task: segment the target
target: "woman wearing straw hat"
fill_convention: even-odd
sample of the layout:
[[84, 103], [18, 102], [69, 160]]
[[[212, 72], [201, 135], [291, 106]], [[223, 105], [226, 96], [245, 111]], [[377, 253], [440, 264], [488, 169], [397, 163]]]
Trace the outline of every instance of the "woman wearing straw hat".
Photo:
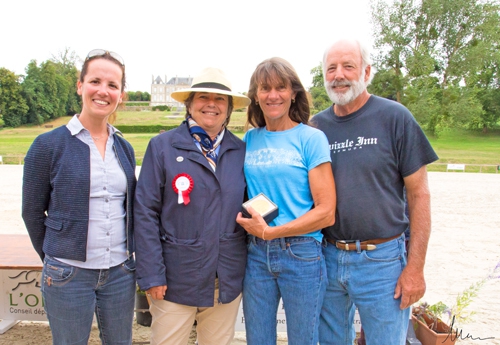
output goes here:
[[220, 69], [208, 68], [194, 79], [190, 88], [173, 92], [172, 97], [186, 105], [186, 118], [179, 127], [161, 134], [150, 140], [144, 159], [137, 187], [134, 208], [137, 270], [138, 284], [151, 298], [150, 310], [153, 318], [151, 344], [187, 344], [193, 322], [197, 321], [198, 344], [229, 345], [234, 335], [235, 321], [239, 307], [246, 261], [245, 231], [234, 221], [242, 205], [246, 185], [243, 170], [245, 147], [242, 141], [226, 129], [233, 108], [244, 108], [251, 102], [248, 98], [232, 91], [230, 83]]

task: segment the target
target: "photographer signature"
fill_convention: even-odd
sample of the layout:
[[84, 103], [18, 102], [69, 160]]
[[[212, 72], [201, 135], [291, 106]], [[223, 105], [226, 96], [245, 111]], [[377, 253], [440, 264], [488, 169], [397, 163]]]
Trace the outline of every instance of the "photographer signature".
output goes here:
[[451, 324], [448, 333], [447, 337], [443, 340], [443, 344], [449, 337], [451, 339], [449, 340], [454, 340], [458, 338], [462, 340], [468, 339], [475, 340], [488, 340], [495, 339], [495, 337], [491, 337], [483, 338], [478, 337], [476, 338], [469, 334], [468, 332], [464, 338], [463, 334], [463, 330], [458, 328], [458, 326], [454, 331], [453, 328], [455, 321], [455, 316], [453, 316]]

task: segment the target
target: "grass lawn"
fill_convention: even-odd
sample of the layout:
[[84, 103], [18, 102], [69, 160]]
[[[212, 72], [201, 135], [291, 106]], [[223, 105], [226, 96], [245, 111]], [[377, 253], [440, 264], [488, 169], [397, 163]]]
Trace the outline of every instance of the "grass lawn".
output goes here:
[[[488, 133], [473, 132], [462, 130], [449, 130], [440, 134], [439, 138], [428, 137], [431, 144], [439, 157], [438, 164], [433, 164], [429, 166], [428, 171], [446, 171], [446, 167], [445, 163], [461, 163], [466, 164], [466, 172], [496, 172], [497, 168], [500, 164], [500, 130], [492, 131]], [[480, 167], [476, 165], [492, 165]]]
[[[428, 167], [428, 171], [446, 171], [446, 163], [461, 163], [466, 165], [466, 172], [487, 172], [494, 173], [500, 163], [500, 129], [485, 134], [478, 132], [474, 132], [459, 130], [449, 130], [440, 134], [439, 138], [429, 137], [430, 142], [440, 158], [437, 164], [432, 164]], [[3, 158], [4, 163], [11, 163], [18, 164], [22, 159], [36, 136], [68, 122], [71, 117], [63, 117], [41, 126], [29, 126], [12, 129], [10, 128], [0, 129], [0, 154]], [[184, 118], [184, 113], [152, 111], [120, 111], [114, 125], [173, 125], [180, 124]], [[135, 149], [138, 162], [140, 164], [150, 138], [157, 134], [150, 133], [125, 133], [125, 137]], [[246, 119], [246, 112], [232, 112], [230, 126], [244, 127]], [[243, 133], [235, 132], [241, 137]]]
[[[19, 164], [29, 148], [35, 137], [52, 129], [66, 124], [71, 118], [71, 116], [59, 118], [40, 126], [26, 126], [15, 128], [8, 128], [0, 129], [0, 156], [3, 156], [4, 163], [10, 163]], [[184, 119], [184, 113], [152, 111], [120, 111], [114, 124], [119, 125], [179, 125]], [[131, 144], [134, 148], [138, 164], [142, 163], [142, 158], [145, 153], [149, 140], [157, 134], [151, 133], [127, 133], [123, 135]], [[232, 112], [230, 126], [244, 126], [246, 119], [246, 112]], [[244, 133], [234, 133], [241, 137]]]

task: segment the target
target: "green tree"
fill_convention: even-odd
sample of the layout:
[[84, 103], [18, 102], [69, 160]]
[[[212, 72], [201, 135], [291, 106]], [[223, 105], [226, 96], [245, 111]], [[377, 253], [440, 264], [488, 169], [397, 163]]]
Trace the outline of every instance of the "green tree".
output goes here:
[[136, 98], [136, 92], [132, 91], [128, 91], [127, 94], [127, 100], [130, 101], [139, 101]]
[[3, 119], [5, 125], [11, 127], [16, 127], [26, 122], [25, 117], [28, 111], [28, 107], [21, 93], [21, 86], [19, 81], [19, 77], [9, 70], [4, 68], [0, 68], [0, 119]]
[[52, 119], [59, 117], [65, 114], [65, 107], [68, 97], [68, 90], [67, 85], [62, 78], [58, 78], [55, 64], [51, 61], [47, 61], [38, 66], [35, 60], [32, 60], [26, 69], [26, 76], [22, 84], [23, 95], [29, 107], [27, 123], [37, 124], [41, 124]]
[[140, 91], [136, 91], [135, 94], [136, 101], [142, 101], [142, 92]]
[[[414, 34], [414, 28], [412, 24], [415, 22], [415, 10], [413, 6], [413, 1], [396, 1], [393, 3], [387, 3], [384, 1], [376, 1], [372, 3], [372, 20], [376, 32], [374, 32], [375, 46], [379, 51], [375, 65], [382, 75], [378, 78], [383, 80], [390, 77], [391, 83], [394, 90], [395, 101], [402, 102], [403, 87], [405, 84], [405, 76], [406, 71], [405, 60], [411, 53], [411, 41]], [[386, 69], [387, 73], [382, 72]]]
[[76, 63], [78, 59], [76, 53], [69, 48], [65, 48], [62, 52], [59, 52], [57, 56], [52, 56], [51, 60], [55, 65], [58, 76], [64, 77], [59, 79], [58, 83], [62, 89], [67, 89], [67, 98], [66, 95], [66, 91], [60, 90], [61, 97], [65, 97], [64, 108], [63, 115], [71, 115], [79, 112], [81, 108], [81, 101], [80, 97], [77, 93], [77, 83], [79, 75], [79, 72], [76, 66]]
[[484, 132], [487, 132], [488, 128], [493, 128], [500, 120], [500, 85], [495, 88], [491, 87], [485, 88], [478, 92], [478, 97], [482, 104], [484, 111], [480, 118], [476, 118], [471, 121], [469, 125], [469, 129], [480, 129]]
[[37, 64], [36, 60], [32, 60], [26, 68], [26, 76], [22, 84], [22, 94], [26, 101], [29, 108], [27, 116], [26, 123], [41, 124], [45, 121], [45, 114], [51, 107], [46, 97], [40, 69]]
[[310, 73], [313, 77], [312, 81], [312, 85], [308, 90], [312, 98], [312, 106], [311, 113], [314, 114], [325, 109], [329, 107], [332, 103], [325, 89], [324, 84], [323, 71], [322, 62], [319, 65], [311, 69]]
[[373, 94], [396, 101], [401, 94], [397, 88], [397, 77], [394, 70], [381, 70], [383, 71], [377, 71], [371, 83], [368, 87], [368, 91]]
[[322, 87], [324, 86], [323, 67], [322, 62], [320, 62], [319, 65], [311, 69], [310, 73], [312, 76], [312, 87]]
[[[50, 61], [45, 61], [40, 66], [40, 75], [42, 83], [44, 88], [45, 96], [48, 102], [47, 105], [48, 105], [45, 109], [44, 122], [54, 119], [63, 115], [61, 112], [67, 99], [67, 95], [65, 97], [64, 91], [58, 89], [62, 86], [58, 84], [56, 67], [54, 63]], [[59, 84], [61, 81], [59, 79]]]
[[[385, 83], [390, 81], [397, 100], [422, 116], [417, 116], [424, 127], [437, 134], [443, 127], [454, 126], [469, 127], [473, 124], [484, 128], [494, 125], [495, 116], [491, 113], [496, 107], [490, 107], [494, 88], [492, 81], [499, 78], [497, 73], [492, 79], [488, 71], [499, 59], [499, 51], [500, 31], [498, 27], [500, 8], [497, 0], [478, 1], [474, 0], [396, 0], [392, 2], [381, 0], [372, 0], [372, 20], [374, 27], [375, 46], [378, 51], [376, 59], [376, 68], [383, 73], [379, 78]], [[387, 86], [379, 90], [388, 91]], [[423, 109], [427, 109], [425, 116]]]
[[58, 107], [55, 111], [54, 118], [64, 116], [68, 114], [68, 107], [70, 91], [75, 91], [76, 87], [70, 84], [70, 80], [67, 79], [64, 75], [56, 74], [55, 76], [56, 92], [56, 96], [58, 100]]
[[151, 99], [151, 97], [149, 93], [148, 92], [134, 91], [127, 91], [128, 101], [150, 101]]
[[[477, 39], [472, 42], [468, 59], [473, 62], [470, 64], [476, 68], [468, 70], [464, 76], [466, 84], [476, 87], [478, 90], [477, 96], [480, 100], [484, 111], [480, 117], [475, 117], [469, 124], [469, 129], [480, 129], [486, 132], [489, 128], [493, 128], [500, 120], [500, 47], [499, 45], [500, 33], [498, 29], [499, 11], [498, 6], [491, 6], [487, 4], [484, 6], [483, 10], [488, 13], [480, 24], [477, 29], [478, 33]], [[489, 37], [498, 40], [493, 46], [486, 44]]]

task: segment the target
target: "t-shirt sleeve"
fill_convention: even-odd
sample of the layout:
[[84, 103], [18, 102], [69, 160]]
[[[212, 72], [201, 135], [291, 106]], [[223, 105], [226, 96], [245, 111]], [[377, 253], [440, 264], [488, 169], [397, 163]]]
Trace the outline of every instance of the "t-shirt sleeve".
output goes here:
[[437, 160], [438, 157], [424, 133], [423, 131], [409, 111], [404, 122], [404, 129], [401, 143], [400, 158], [399, 157], [400, 165], [400, 170], [403, 177], [406, 177], [416, 172], [423, 166], [431, 163]]
[[331, 162], [331, 160], [328, 141], [325, 134], [320, 130], [311, 128], [311, 133], [310, 133], [304, 149], [305, 163], [308, 171], [309, 171], [321, 164], [327, 162]]

